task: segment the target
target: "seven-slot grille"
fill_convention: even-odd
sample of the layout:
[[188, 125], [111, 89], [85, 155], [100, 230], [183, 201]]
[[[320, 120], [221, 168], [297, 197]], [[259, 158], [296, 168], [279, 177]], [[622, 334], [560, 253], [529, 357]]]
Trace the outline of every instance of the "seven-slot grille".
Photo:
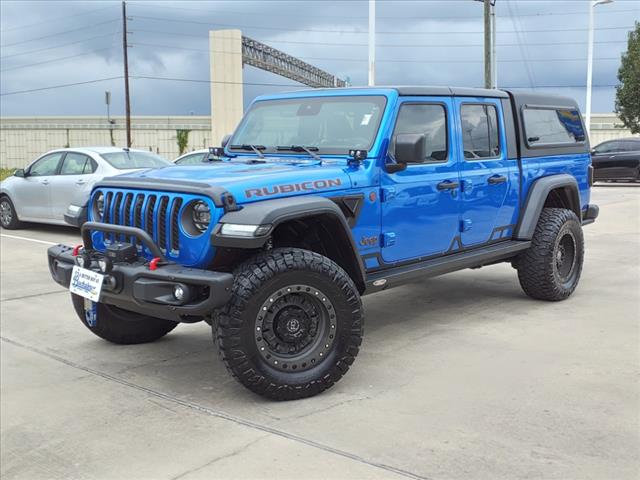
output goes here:
[[[175, 256], [179, 254], [180, 247], [179, 212], [184, 200], [179, 197], [172, 197], [162, 194], [147, 194], [139, 193], [106, 191], [104, 195], [104, 215], [102, 221], [106, 223], [137, 227], [146, 231], [165, 254]], [[105, 242], [115, 241], [116, 234], [105, 234]], [[141, 242], [133, 238], [128, 241], [134, 242], [138, 247], [142, 248]]]

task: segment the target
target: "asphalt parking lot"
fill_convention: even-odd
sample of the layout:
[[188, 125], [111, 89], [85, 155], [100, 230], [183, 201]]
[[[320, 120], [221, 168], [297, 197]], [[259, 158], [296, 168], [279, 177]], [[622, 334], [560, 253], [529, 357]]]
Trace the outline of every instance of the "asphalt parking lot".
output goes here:
[[365, 343], [349, 375], [323, 395], [297, 402], [274, 403], [255, 396], [231, 379], [218, 359], [207, 324], [183, 325], [153, 345], [113, 346], [90, 334], [75, 316], [67, 293], [50, 280], [44, 254], [50, 242], [79, 243], [74, 229], [41, 226], [1, 233], [1, 475], [3, 479], [69, 478], [238, 479], [260, 478], [297, 479], [336, 478], [503, 479], [526, 478], [583, 479], [637, 479], [640, 475], [640, 186], [615, 184], [595, 187], [592, 200], [600, 206], [600, 219], [585, 229], [586, 257], [581, 283], [573, 297], [562, 303], [532, 301], [520, 291], [514, 269], [505, 264], [430, 279], [365, 298]]

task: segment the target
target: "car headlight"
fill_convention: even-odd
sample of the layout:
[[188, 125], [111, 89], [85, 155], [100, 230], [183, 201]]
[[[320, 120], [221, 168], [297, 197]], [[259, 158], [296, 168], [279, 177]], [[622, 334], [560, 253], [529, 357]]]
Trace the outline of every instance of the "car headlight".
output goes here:
[[225, 223], [221, 225], [220, 234], [226, 236], [258, 237], [267, 234], [271, 228], [271, 225], [249, 225]]
[[93, 207], [94, 219], [102, 222], [104, 215], [104, 196], [103, 192], [99, 192], [94, 198]]
[[205, 232], [209, 227], [211, 220], [211, 212], [209, 206], [203, 201], [198, 201], [193, 204], [191, 211], [191, 219], [196, 229], [201, 233]]
[[75, 215], [76, 215], [81, 212], [82, 208], [83, 207], [79, 206], [71, 204], [72, 205], [69, 205], [67, 210], [68, 214]]

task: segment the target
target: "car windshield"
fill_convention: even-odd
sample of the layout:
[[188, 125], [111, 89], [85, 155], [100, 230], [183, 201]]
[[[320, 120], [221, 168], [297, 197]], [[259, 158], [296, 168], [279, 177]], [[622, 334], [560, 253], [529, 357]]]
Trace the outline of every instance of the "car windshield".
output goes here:
[[264, 153], [305, 151], [301, 146], [311, 149], [318, 153], [333, 154], [347, 154], [350, 149], [369, 149], [373, 145], [387, 99], [383, 96], [362, 96], [345, 96], [302, 98], [259, 101], [248, 111], [237, 131], [229, 143], [229, 150], [239, 150], [252, 151], [251, 146], [257, 147]]
[[169, 161], [157, 155], [150, 152], [130, 151], [117, 151], [119, 152], [103, 153], [99, 154], [111, 165], [117, 169], [157, 168], [172, 165]]

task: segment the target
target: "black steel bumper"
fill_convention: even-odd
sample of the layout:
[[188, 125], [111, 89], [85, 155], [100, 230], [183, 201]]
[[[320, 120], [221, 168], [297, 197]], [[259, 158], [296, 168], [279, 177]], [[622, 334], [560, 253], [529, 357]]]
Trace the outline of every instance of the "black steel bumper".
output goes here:
[[[183, 322], [192, 322], [199, 321], [211, 314], [214, 309], [227, 303], [231, 296], [233, 277], [230, 273], [188, 268], [172, 263], [163, 263], [154, 270], [150, 270], [148, 261], [139, 257], [136, 261], [115, 263], [111, 271], [106, 274], [100, 298], [100, 302], [154, 317]], [[76, 259], [73, 255], [73, 248], [65, 245], [56, 245], [48, 249], [48, 264], [53, 280], [68, 289]], [[90, 269], [100, 273], [97, 261], [105, 255], [93, 249], [91, 242], [87, 240], [92, 229], [134, 236], [146, 244], [151, 238], [141, 229], [89, 222], [82, 226], [85, 251], [92, 259]], [[184, 300], [178, 301], [174, 295], [174, 287], [179, 284], [187, 294]]]
[[582, 225], [586, 225], [594, 223], [599, 214], [599, 207], [594, 204], [589, 204], [586, 209], [582, 213]]

